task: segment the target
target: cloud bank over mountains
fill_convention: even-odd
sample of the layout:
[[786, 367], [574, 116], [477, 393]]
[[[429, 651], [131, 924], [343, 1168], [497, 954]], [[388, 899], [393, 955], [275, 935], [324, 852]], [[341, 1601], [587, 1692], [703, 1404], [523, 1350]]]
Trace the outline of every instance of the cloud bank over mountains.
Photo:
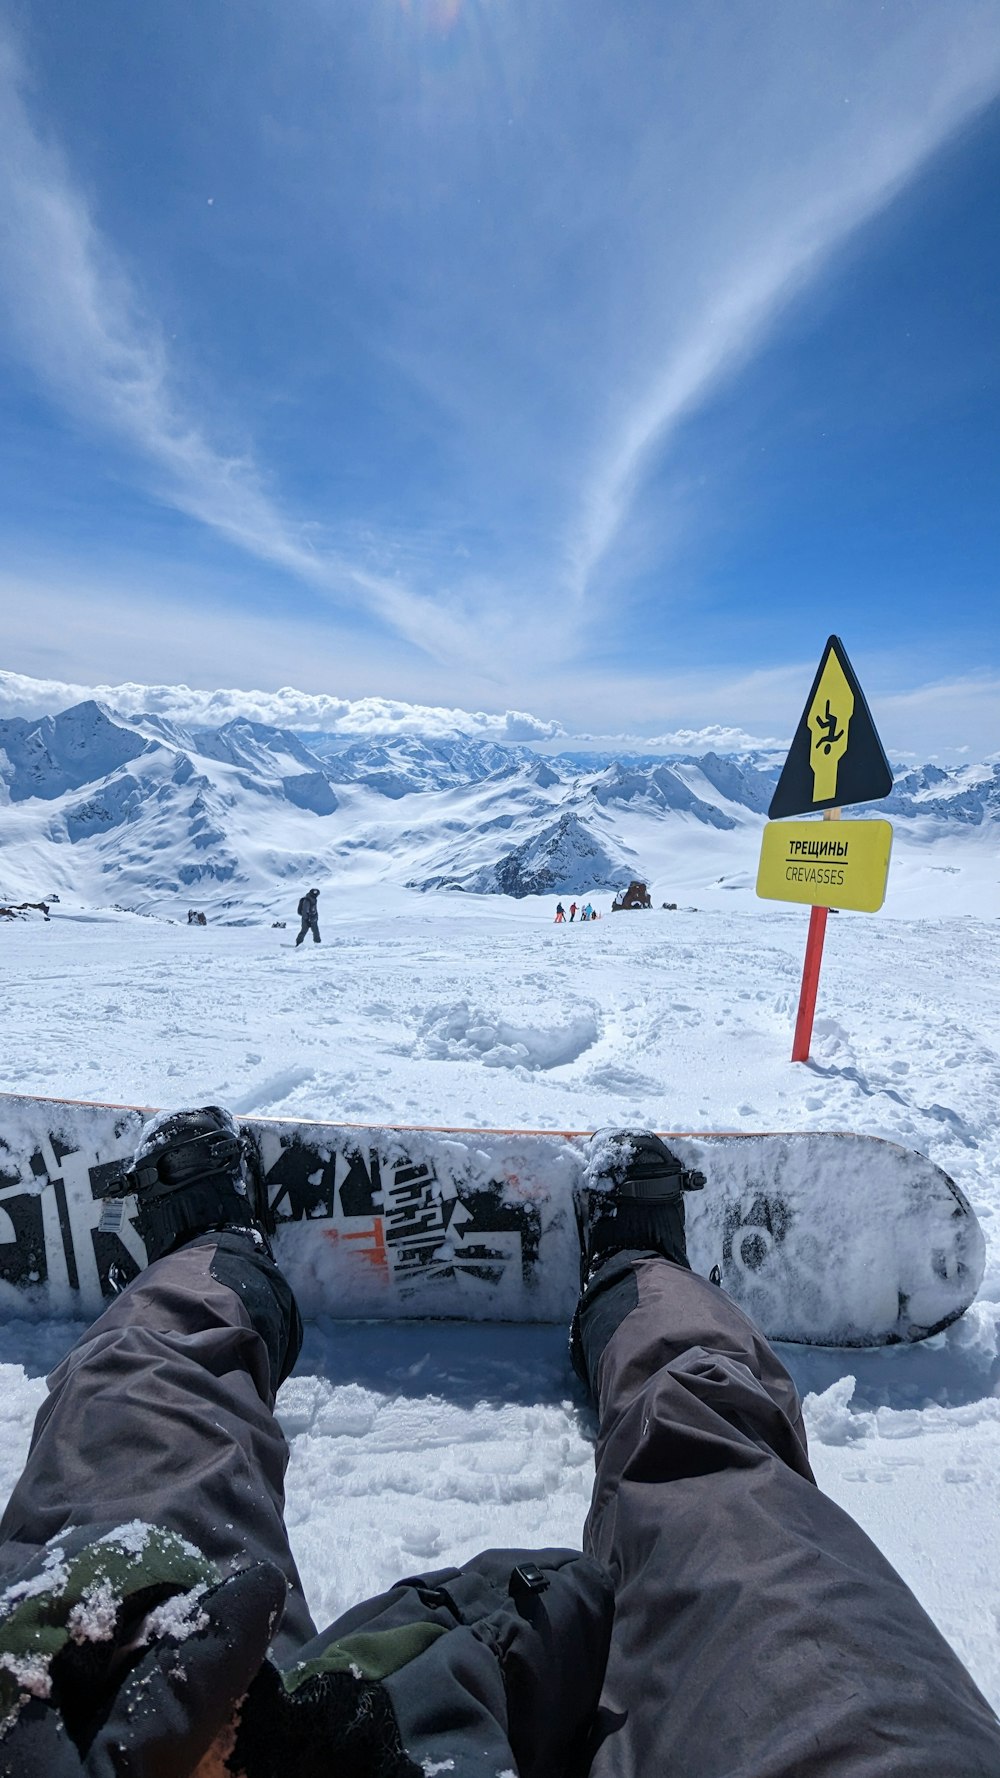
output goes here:
[[738, 725], [711, 723], [700, 728], [684, 727], [652, 736], [587, 732], [569, 734], [561, 722], [518, 710], [492, 713], [420, 704], [378, 697], [354, 699], [304, 692], [288, 686], [275, 691], [228, 689], [205, 691], [182, 685], [150, 686], [134, 683], [88, 686], [0, 671], [0, 719], [52, 716], [74, 705], [93, 699], [127, 719], [150, 713], [195, 728], [220, 728], [232, 721], [245, 720], [303, 733], [321, 733], [357, 737], [405, 735], [434, 739], [478, 738], [508, 744], [528, 744], [549, 750], [570, 745], [584, 750], [679, 754], [769, 752], [787, 747], [788, 738], [754, 735]]
[[[699, 700], [707, 701], [706, 719], [643, 733], [636, 727], [597, 726], [605, 710], [595, 705], [588, 726], [519, 709], [484, 711], [375, 695], [353, 698], [296, 689], [191, 688], [185, 684], [149, 685], [133, 682], [88, 684], [0, 670], [0, 720], [52, 717], [74, 705], [94, 701], [127, 720], [146, 714], [193, 729], [218, 729], [233, 721], [249, 721], [307, 736], [321, 734], [359, 740], [407, 736], [431, 741], [474, 740], [512, 746], [527, 745], [543, 753], [698, 757], [708, 754], [766, 757], [775, 764], [785, 755], [812, 669], [806, 662], [797, 673], [772, 677], [756, 691], [756, 703], [749, 713], [726, 720], [726, 686], [692, 681], [687, 702], [696, 712]], [[987, 674], [975, 680], [947, 681], [879, 698], [877, 724], [888, 752], [897, 765], [958, 764], [1000, 758], [995, 743], [1000, 705], [1000, 682]], [[666, 681], [661, 690], [665, 709], [676, 703], [676, 686]], [[789, 729], [775, 733], [768, 718], [787, 719]], [[746, 687], [729, 687], [736, 706]], [[965, 745], [955, 745], [959, 722], [964, 726]]]
[[242, 719], [302, 732], [339, 733], [358, 737], [391, 734], [418, 735], [429, 738], [476, 737], [514, 743], [551, 741], [564, 735], [562, 724], [511, 709], [501, 714], [435, 707], [375, 697], [350, 700], [327, 694], [311, 694], [287, 686], [273, 692], [232, 689], [201, 691], [183, 685], [149, 686], [132, 683], [87, 687], [0, 671], [0, 719], [54, 715], [72, 705], [93, 699], [126, 717], [153, 713], [175, 722], [200, 728], [220, 728], [232, 721]]

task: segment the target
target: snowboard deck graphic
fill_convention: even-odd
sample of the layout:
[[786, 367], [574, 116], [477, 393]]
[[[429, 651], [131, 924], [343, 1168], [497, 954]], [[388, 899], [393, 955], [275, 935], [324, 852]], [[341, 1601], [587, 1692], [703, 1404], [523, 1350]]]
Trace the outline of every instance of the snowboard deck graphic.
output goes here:
[[[256, 1149], [274, 1222], [275, 1252], [307, 1317], [568, 1321], [577, 1295], [580, 1262], [572, 1196], [585, 1164], [588, 1136], [580, 1133], [377, 1127], [247, 1117], [239, 1120]], [[771, 1339], [826, 1345], [879, 1345], [925, 1338], [955, 1320], [973, 1301], [984, 1270], [984, 1236], [968, 1201], [948, 1175], [919, 1154], [878, 1138], [846, 1133], [705, 1133], [663, 1134], [684, 1165], [706, 1173], [706, 1188], [685, 1196], [689, 1261], [704, 1276], [718, 1264], [723, 1286]], [[112, 1197], [149, 1109], [0, 1095], [0, 1312], [91, 1317], [146, 1264], [131, 1199]]]

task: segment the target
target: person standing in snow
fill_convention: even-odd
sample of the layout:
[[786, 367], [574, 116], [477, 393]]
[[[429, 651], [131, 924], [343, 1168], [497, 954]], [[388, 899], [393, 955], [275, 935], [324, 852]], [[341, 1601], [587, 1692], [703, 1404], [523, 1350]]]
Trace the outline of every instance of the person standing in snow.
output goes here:
[[555, 916], [555, 923], [565, 923], [565, 911], [560, 900], [557, 904]]
[[569, 918], [570, 924], [574, 922], [577, 909], [577, 905], [574, 900], [570, 905], [569, 914]]
[[582, 1287], [571, 1331], [571, 1359], [599, 1409], [595, 1486], [581, 1553], [492, 1550], [461, 1566], [405, 1580], [316, 1635], [284, 1528], [282, 1483], [288, 1451], [272, 1406], [302, 1342], [298, 1308], [268, 1244], [258, 1183], [236, 1121], [218, 1106], [159, 1114], [146, 1126], [126, 1180], [150, 1262], [52, 1373], [25, 1467], [0, 1523], [0, 1766], [1, 1778], [285, 1778], [417, 1778], [429, 1771], [607, 1778], [805, 1778], [995, 1778], [1000, 1769], [1000, 1724], [954, 1653], [868, 1537], [814, 1484], [796, 1387], [768, 1343], [719, 1287], [689, 1270], [682, 1193], [703, 1183], [650, 1131], [599, 1132], [576, 1200]]
[[316, 887], [308, 891], [299, 901], [297, 911], [301, 918], [301, 927], [295, 942], [296, 947], [300, 945], [310, 931], [316, 944], [321, 942], [318, 924], [318, 899], [320, 892]]

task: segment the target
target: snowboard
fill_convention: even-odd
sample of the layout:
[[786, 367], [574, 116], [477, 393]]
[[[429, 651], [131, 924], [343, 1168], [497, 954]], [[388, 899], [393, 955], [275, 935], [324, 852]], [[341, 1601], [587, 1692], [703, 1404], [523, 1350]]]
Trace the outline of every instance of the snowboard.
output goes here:
[[[589, 1137], [580, 1133], [377, 1127], [243, 1117], [269, 1204], [275, 1251], [306, 1317], [394, 1319], [415, 1317], [567, 1322], [579, 1285], [579, 1248], [572, 1196], [585, 1164]], [[705, 1188], [684, 1195], [691, 1267], [706, 1276], [718, 1266], [722, 1285], [771, 1339], [825, 1345], [880, 1345], [926, 1338], [959, 1317], [975, 1297], [984, 1271], [984, 1237], [960, 1187], [924, 1156], [884, 1140], [852, 1133], [662, 1133], [685, 1167], [705, 1174]], [[0, 1095], [0, 1312], [90, 1318], [145, 1266], [145, 1254], [134, 1223], [134, 1200], [115, 1195], [149, 1109]]]

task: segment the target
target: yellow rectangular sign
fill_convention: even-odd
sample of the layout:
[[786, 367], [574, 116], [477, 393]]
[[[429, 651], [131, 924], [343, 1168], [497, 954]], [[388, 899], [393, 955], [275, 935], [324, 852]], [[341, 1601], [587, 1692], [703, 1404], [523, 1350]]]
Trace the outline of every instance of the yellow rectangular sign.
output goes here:
[[885, 897], [892, 840], [892, 825], [886, 820], [784, 821], [769, 822], [764, 829], [756, 888], [758, 897], [833, 908], [875, 912], [882, 906]]

